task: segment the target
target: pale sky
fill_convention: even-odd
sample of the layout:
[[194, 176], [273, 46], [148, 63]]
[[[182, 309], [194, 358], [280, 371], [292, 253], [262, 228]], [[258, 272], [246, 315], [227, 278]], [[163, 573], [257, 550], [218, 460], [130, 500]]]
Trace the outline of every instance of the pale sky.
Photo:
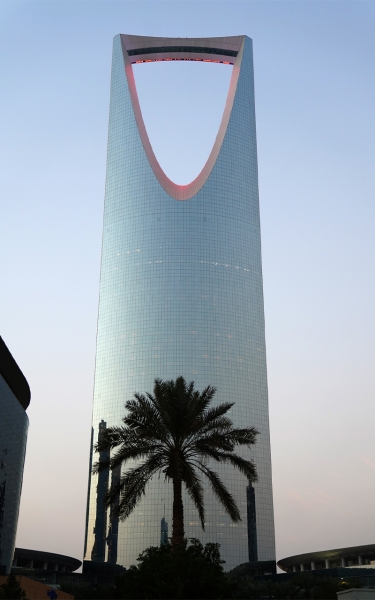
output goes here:
[[[112, 38], [119, 33], [179, 37], [201, 37], [247, 34], [254, 42], [255, 79], [266, 324], [277, 553], [278, 559], [292, 554], [374, 542], [375, 466], [375, 369], [375, 296], [374, 273], [375, 243], [375, 117], [375, 2], [359, 1], [177, 1], [31, 1], [0, 1], [1, 135], [0, 333], [31, 385], [30, 426], [17, 541], [17, 546], [82, 557], [88, 472], [107, 133]], [[230, 66], [177, 63], [140, 65], [135, 70], [141, 105], [156, 154], [169, 177], [185, 184], [201, 170], [217, 132], [230, 75]]]

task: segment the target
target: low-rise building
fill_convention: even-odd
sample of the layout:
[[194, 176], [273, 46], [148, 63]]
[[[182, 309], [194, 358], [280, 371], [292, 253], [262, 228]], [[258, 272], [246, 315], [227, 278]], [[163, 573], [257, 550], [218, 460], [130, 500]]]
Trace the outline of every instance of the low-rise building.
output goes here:
[[349, 568], [360, 568], [375, 569], [375, 543], [367, 545], [320, 551], [296, 555], [282, 559], [277, 562], [278, 567], [287, 573], [296, 572], [312, 571], [326, 569]]

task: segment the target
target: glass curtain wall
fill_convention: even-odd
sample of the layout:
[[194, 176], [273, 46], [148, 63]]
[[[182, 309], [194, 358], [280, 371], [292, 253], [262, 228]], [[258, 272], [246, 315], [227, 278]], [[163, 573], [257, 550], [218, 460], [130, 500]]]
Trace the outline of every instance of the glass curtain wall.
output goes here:
[[[174, 379], [180, 375], [195, 382], [197, 390], [213, 384], [217, 389], [216, 402], [235, 401], [230, 415], [236, 426], [256, 426], [260, 431], [258, 442], [250, 454], [257, 464], [260, 479], [254, 486], [256, 513], [256, 531], [251, 534], [258, 548], [252, 550], [259, 560], [274, 560], [275, 554], [262, 276], [253, 73], [252, 41], [244, 35], [234, 68], [239, 72], [231, 111], [219, 152], [203, 185], [196, 194], [184, 201], [175, 200], [159, 182], [147, 156], [133, 108], [129, 79], [125, 72], [126, 50], [119, 35], [114, 38], [100, 291], [93, 412], [93, 444], [98, 440], [103, 426], [119, 425], [124, 415], [124, 402], [138, 392], [152, 391], [155, 378]], [[128, 567], [146, 547], [160, 544], [161, 518], [172, 524], [172, 484], [156, 476], [135, 511], [125, 522], [118, 523], [109, 512], [105, 514], [102, 502], [103, 494], [115, 474], [91, 477], [89, 489], [85, 560], [114, 561]], [[233, 524], [205, 483], [206, 529], [202, 532], [195, 508], [185, 494], [185, 531], [187, 537], [197, 537], [203, 542], [219, 542], [227, 570], [249, 560], [247, 509], [247, 480], [230, 466], [214, 466], [235, 497], [241, 510], [242, 522]]]

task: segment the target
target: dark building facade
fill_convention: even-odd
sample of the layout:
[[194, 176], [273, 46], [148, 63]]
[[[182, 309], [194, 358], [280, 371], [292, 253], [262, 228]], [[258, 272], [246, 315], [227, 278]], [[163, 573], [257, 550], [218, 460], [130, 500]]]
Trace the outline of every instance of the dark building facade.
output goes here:
[[256, 508], [255, 491], [250, 481], [247, 490], [247, 511], [248, 533], [248, 542], [249, 562], [254, 562], [258, 561], [257, 539], [256, 518]]
[[[106, 539], [107, 523], [107, 511], [104, 504], [105, 496], [108, 490], [109, 472], [109, 468], [99, 472], [97, 484], [96, 505], [96, 514], [94, 530], [95, 539], [91, 555], [91, 560], [101, 562], [105, 560]], [[109, 451], [104, 451], [99, 454], [99, 462], [104, 462], [110, 459]], [[106, 428], [106, 422], [102, 420], [99, 426], [98, 440], [99, 442]]]
[[[96, 505], [96, 514], [94, 530], [95, 539], [91, 555], [91, 560], [95, 562], [107, 562], [113, 564], [117, 564], [118, 532], [119, 520], [117, 514], [118, 500], [113, 503], [108, 510], [105, 505], [105, 498], [109, 488], [109, 469], [104, 469], [99, 473], [97, 482]], [[121, 475], [121, 466], [112, 471], [111, 476], [111, 486], [116, 484], [119, 480]], [[102, 451], [99, 455], [100, 462], [105, 462], [109, 460], [110, 456], [109, 451]], [[102, 420], [99, 426], [98, 440], [99, 442], [106, 428], [106, 422]]]
[[71, 573], [77, 570], [82, 564], [80, 560], [64, 555], [48, 552], [19, 548], [15, 548], [13, 562], [12, 574], [22, 573], [22, 570], [49, 571], [67, 573]]
[[0, 338], [0, 573], [9, 574], [12, 565], [16, 536], [24, 466], [28, 427], [28, 419], [26, 411], [30, 401], [30, 389], [25, 378], [1, 337]]

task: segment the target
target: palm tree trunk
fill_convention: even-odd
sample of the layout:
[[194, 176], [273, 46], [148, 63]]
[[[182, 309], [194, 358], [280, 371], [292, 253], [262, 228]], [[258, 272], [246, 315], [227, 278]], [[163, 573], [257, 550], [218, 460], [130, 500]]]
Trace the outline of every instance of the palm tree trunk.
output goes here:
[[184, 515], [183, 511], [182, 490], [182, 483], [181, 479], [174, 478], [173, 481], [173, 514], [172, 521], [173, 519], [172, 530], [172, 550], [183, 544], [184, 540]]

